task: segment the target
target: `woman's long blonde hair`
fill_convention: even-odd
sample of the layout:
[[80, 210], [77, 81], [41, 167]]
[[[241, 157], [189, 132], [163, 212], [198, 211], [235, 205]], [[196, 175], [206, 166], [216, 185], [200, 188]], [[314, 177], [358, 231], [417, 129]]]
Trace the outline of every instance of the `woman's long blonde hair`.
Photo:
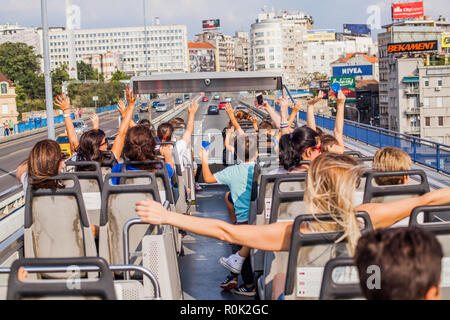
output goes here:
[[307, 176], [306, 189], [304, 198], [306, 203], [308, 213], [317, 214], [330, 214], [334, 222], [320, 221], [317, 219], [320, 231], [343, 230], [344, 234], [340, 241], [346, 238], [349, 251], [353, 256], [359, 237], [361, 236], [359, 224], [355, 216], [354, 201], [354, 194], [362, 173], [363, 167], [352, 157], [345, 155], [325, 153], [316, 158], [312, 163]]

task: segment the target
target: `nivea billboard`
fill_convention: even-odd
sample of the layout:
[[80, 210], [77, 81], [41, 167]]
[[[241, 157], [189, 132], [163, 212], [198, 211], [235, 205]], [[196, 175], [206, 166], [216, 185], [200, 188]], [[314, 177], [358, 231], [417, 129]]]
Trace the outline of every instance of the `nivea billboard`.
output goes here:
[[373, 75], [373, 66], [371, 65], [358, 65], [354, 66], [345, 66], [333, 67], [333, 75], [334, 77], [345, 76], [366, 76]]

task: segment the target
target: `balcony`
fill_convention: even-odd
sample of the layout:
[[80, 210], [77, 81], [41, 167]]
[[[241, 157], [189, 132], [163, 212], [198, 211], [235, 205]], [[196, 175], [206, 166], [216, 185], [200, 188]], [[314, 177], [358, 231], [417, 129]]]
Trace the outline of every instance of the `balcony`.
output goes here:
[[420, 127], [418, 126], [412, 126], [405, 129], [405, 134], [416, 135], [420, 135]]
[[406, 89], [405, 90], [405, 94], [408, 95], [419, 95], [420, 93], [419, 88], [408, 88]]
[[420, 115], [420, 108], [409, 108], [405, 110], [405, 114], [408, 115]]

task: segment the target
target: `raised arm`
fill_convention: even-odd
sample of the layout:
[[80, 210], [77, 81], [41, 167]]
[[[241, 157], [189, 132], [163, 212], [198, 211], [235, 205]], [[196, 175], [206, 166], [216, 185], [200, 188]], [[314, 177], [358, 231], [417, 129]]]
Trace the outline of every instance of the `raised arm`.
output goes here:
[[90, 116], [90, 120], [92, 121], [93, 128], [94, 130], [98, 130], [99, 128], [99, 119], [97, 114], [95, 113]]
[[193, 101], [188, 107], [188, 112], [189, 116], [188, 121], [185, 132], [182, 138], [185, 141], [186, 145], [189, 145], [193, 132], [194, 129], [195, 115], [198, 110], [199, 105], [197, 101]]
[[375, 229], [380, 228], [386, 228], [391, 226], [397, 222], [408, 217], [415, 207], [434, 205], [441, 205], [450, 203], [450, 188], [440, 189], [425, 194], [420, 197], [404, 199], [392, 202], [384, 203], [369, 203], [361, 205], [355, 208], [358, 211], [366, 211], [369, 215], [372, 221], [372, 223]]
[[124, 146], [125, 139], [134, 110], [135, 105], [136, 101], [136, 96], [134, 96], [133, 91], [128, 88], [126, 90], [126, 94], [128, 105], [128, 107], [126, 111], [125, 116], [122, 120], [117, 137], [114, 141], [111, 151], [115, 156], [117, 161], [119, 160]]
[[280, 116], [281, 120], [280, 127], [280, 133], [281, 135], [290, 134], [292, 130], [289, 125], [287, 119], [288, 121], [288, 114], [289, 102], [288, 98], [284, 97], [278, 100], [278, 104], [280, 105]]
[[[118, 104], [117, 108], [122, 118], [122, 122], [125, 117], [126, 113], [126, 109], [127, 111], [125, 104], [121, 99], [118, 103]], [[129, 128], [131, 128], [137, 126], [137, 125], [132, 118], [130, 121]]]
[[307, 105], [307, 126], [316, 131], [315, 117], [314, 112], [314, 108], [317, 103], [323, 98], [324, 94], [322, 91], [319, 91], [317, 96], [312, 99], [314, 100], [309, 101]]
[[344, 111], [346, 98], [341, 89], [338, 93], [337, 100], [336, 98], [337, 106], [337, 111], [335, 121], [334, 135], [338, 142], [341, 147], [344, 148], [343, 129], [344, 131]]
[[301, 108], [301, 104], [302, 103], [298, 102], [292, 107], [292, 111], [290, 116], [289, 117], [288, 121], [289, 127], [291, 127], [297, 115]]
[[256, 116], [255, 115], [251, 115], [251, 119], [253, 127], [254, 130], [257, 131], [259, 130], [258, 125], [258, 120]]
[[288, 251], [289, 249], [292, 227], [292, 222], [288, 222], [276, 223], [262, 226], [246, 225], [233, 225], [217, 219], [202, 218], [175, 213], [167, 210], [158, 202], [150, 200], [137, 202], [135, 209], [142, 222], [159, 225], [162, 224], [169, 224], [190, 232], [209, 237], [218, 239], [227, 242], [267, 251]]
[[238, 135], [244, 135], [245, 133], [240, 126], [238, 122], [235, 117], [233, 108], [231, 106], [228, 102], [225, 108], [225, 109], [236, 131], [238, 132]]
[[263, 108], [269, 115], [276, 127], [277, 128], [279, 129], [281, 120], [280, 115], [266, 102], [264, 102], [263, 107]]
[[162, 145], [159, 150], [161, 155], [165, 158], [164, 159], [165, 163], [169, 164], [174, 170], [175, 166], [172, 156], [172, 153], [173, 149], [171, 145]]
[[56, 96], [54, 100], [54, 104], [63, 111], [65, 123], [66, 128], [72, 153], [75, 153], [78, 148], [79, 144], [79, 141], [74, 127], [72, 121], [70, 111], [71, 108], [70, 101], [69, 97], [64, 95], [62, 92], [61, 95]]
[[202, 170], [204, 181], [209, 184], [214, 183], [218, 182], [217, 181], [213, 174], [211, 172], [209, 167], [208, 158], [208, 152], [202, 147], [200, 152], [200, 156], [202, 163]]
[[231, 136], [234, 131], [234, 127], [230, 127], [232, 128], [226, 130], [225, 143], [225, 148], [231, 152], [234, 152], [234, 148], [231, 144], [230, 146], [230, 140]]

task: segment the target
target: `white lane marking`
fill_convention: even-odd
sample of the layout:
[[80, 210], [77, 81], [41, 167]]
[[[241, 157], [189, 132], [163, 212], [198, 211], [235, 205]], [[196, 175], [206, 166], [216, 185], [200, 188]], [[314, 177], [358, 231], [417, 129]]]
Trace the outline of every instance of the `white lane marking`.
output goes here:
[[17, 171], [17, 169], [1, 176], [0, 177], [1, 178], [2, 178], [11, 174]]

